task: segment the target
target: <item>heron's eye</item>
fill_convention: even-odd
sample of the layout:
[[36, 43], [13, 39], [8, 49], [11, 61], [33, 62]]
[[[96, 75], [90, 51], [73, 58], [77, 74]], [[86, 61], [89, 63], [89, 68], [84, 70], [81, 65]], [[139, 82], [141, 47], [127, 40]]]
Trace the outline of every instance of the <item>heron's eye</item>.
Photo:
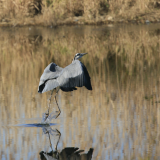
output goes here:
[[80, 54], [81, 53], [78, 53], [74, 56], [78, 58], [79, 58]]

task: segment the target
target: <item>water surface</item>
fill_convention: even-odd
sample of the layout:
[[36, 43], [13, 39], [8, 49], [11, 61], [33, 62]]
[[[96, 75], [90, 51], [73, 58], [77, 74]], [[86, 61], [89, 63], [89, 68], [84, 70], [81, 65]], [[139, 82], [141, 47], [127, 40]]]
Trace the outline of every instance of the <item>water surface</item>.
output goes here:
[[[81, 154], [89, 159], [97, 160], [128, 159], [159, 159], [160, 155], [160, 134], [159, 130], [160, 118], [160, 100], [159, 96], [160, 86], [160, 56], [159, 52], [160, 48], [160, 29], [159, 24], [155, 25], [122, 25], [109, 27], [107, 26], [66, 26], [54, 28], [35, 28], [31, 27], [21, 28], [0, 28], [0, 128], [0, 159], [5, 160], [15, 159], [17, 160], [24, 159], [29, 160], [43, 158], [38, 153], [56, 151], [60, 153], [68, 147], [77, 148], [84, 150]], [[51, 121], [52, 124], [47, 132], [45, 126], [37, 126], [42, 120], [42, 116], [47, 110], [48, 105], [49, 92], [42, 94], [37, 93], [39, 79], [45, 67], [52, 62], [64, 67], [71, 63], [76, 52], [87, 52], [88, 54], [81, 59], [87, 68], [91, 78], [93, 90], [89, 92], [85, 87], [80, 88], [76, 91], [67, 93], [61, 91], [58, 93], [57, 100], [62, 112], [58, 118]], [[55, 102], [53, 98], [51, 108], [51, 112], [58, 110]], [[61, 135], [59, 139], [59, 132]]]

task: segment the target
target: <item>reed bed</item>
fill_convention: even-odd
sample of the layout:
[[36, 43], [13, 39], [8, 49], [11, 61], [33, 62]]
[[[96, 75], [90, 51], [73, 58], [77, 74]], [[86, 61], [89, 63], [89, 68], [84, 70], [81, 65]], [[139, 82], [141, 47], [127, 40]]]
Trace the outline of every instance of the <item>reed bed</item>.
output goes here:
[[[135, 31], [133, 27], [128, 28], [122, 26], [114, 29], [107, 29], [104, 27], [85, 27], [79, 28], [73, 27], [59, 28], [54, 30], [47, 31], [39, 29], [31, 29], [35, 35], [24, 29], [20, 29], [13, 32], [4, 31], [0, 39], [0, 82], [0, 103], [0, 133], [4, 136], [0, 140], [4, 142], [0, 144], [1, 151], [0, 155], [13, 157], [13, 159], [19, 154], [18, 160], [28, 156], [24, 153], [32, 152], [31, 160], [39, 157], [38, 152], [49, 146], [47, 138], [37, 129], [24, 129], [8, 127], [6, 125], [26, 122], [35, 117], [40, 117], [47, 109], [47, 99], [50, 93], [45, 93], [41, 95], [37, 93], [39, 78], [47, 64], [53, 61], [60, 66], [64, 67], [71, 63], [73, 57], [76, 52], [88, 52], [89, 54], [81, 60], [86, 65], [91, 77], [93, 91], [89, 91], [84, 88], [79, 88], [78, 91], [67, 93], [60, 91], [58, 95], [58, 101], [62, 112], [59, 118], [53, 122], [60, 124], [54, 127], [59, 129], [62, 135], [58, 149], [61, 150], [65, 147], [78, 147], [87, 151], [92, 147], [94, 148], [93, 159], [103, 159], [111, 156], [115, 159], [136, 159], [134, 158], [144, 159], [151, 158], [158, 159], [160, 146], [159, 143], [159, 126], [160, 122], [159, 97], [160, 86], [159, 79], [160, 68], [159, 61], [159, 35], [155, 35], [157, 29], [151, 30], [147, 28], [139, 28]], [[53, 110], [56, 110], [56, 104], [52, 103]], [[37, 139], [36, 134], [43, 138]]]
[[15, 26], [20, 25], [24, 25], [28, 24], [33, 25], [46, 25], [69, 24], [73, 24], [79, 21], [79, 24], [86, 24], [109, 23], [119, 21], [119, 22], [131, 20], [135, 20], [138, 22], [144, 22], [149, 19], [151, 22], [158, 22], [159, 18], [160, 12], [159, 13], [160, 4], [158, 0], [132, 0], [134, 1], [128, 0], [118, 0], [114, 1], [108, 0], [88, 0], [84, 1], [72, 0], [62, 0], [58, 1], [54, 0], [31, 0], [27, 1], [23, 0], [19, 1], [20, 0], [10, 0], [6, 1], [0, 0], [0, 17], [2, 22], [6, 22], [11, 25]]

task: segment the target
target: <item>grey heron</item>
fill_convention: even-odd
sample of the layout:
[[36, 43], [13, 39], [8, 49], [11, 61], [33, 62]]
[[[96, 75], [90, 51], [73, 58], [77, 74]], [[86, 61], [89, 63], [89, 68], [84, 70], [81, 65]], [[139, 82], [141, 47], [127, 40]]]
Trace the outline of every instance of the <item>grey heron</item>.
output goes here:
[[48, 114], [46, 115], [49, 115], [49, 111], [51, 100], [52, 95], [55, 88], [57, 90], [56, 93], [55, 98], [59, 111], [56, 118], [60, 115], [61, 112], [56, 99], [56, 96], [59, 90], [60, 89], [65, 92], [67, 92], [77, 90], [76, 86], [77, 87], [80, 87], [85, 86], [88, 90], [92, 90], [92, 88], [89, 74], [86, 68], [83, 63], [78, 60], [80, 58], [87, 54], [88, 53], [77, 53], [74, 57], [72, 63], [64, 68], [59, 67], [59, 66], [52, 62], [46, 67], [40, 79], [38, 90], [39, 93], [43, 93], [52, 90], [51, 95], [49, 99], [49, 103]]

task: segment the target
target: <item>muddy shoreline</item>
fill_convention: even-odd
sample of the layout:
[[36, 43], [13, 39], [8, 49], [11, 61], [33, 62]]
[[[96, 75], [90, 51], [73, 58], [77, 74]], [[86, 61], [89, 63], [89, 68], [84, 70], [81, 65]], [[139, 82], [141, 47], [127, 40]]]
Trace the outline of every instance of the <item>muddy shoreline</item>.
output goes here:
[[41, 16], [36, 16], [32, 18], [16, 19], [5, 18], [1, 19], [0, 23], [0, 27], [16, 27], [31, 26], [35, 26], [52, 27], [50, 28], [63, 25], [102, 25], [107, 24], [105, 25], [123, 24], [145, 24], [156, 23], [160, 23], [160, 16], [154, 16], [154, 18], [151, 14], [150, 16], [142, 14], [144, 15], [142, 16], [136, 16], [135, 18], [129, 19], [117, 17], [115, 18], [111, 16], [103, 16], [96, 18], [98, 19], [87, 20], [83, 17], [79, 16], [80, 17], [71, 17], [64, 19], [55, 21], [54, 23], [52, 22], [48, 22], [46, 23], [45, 21], [41, 20]]

